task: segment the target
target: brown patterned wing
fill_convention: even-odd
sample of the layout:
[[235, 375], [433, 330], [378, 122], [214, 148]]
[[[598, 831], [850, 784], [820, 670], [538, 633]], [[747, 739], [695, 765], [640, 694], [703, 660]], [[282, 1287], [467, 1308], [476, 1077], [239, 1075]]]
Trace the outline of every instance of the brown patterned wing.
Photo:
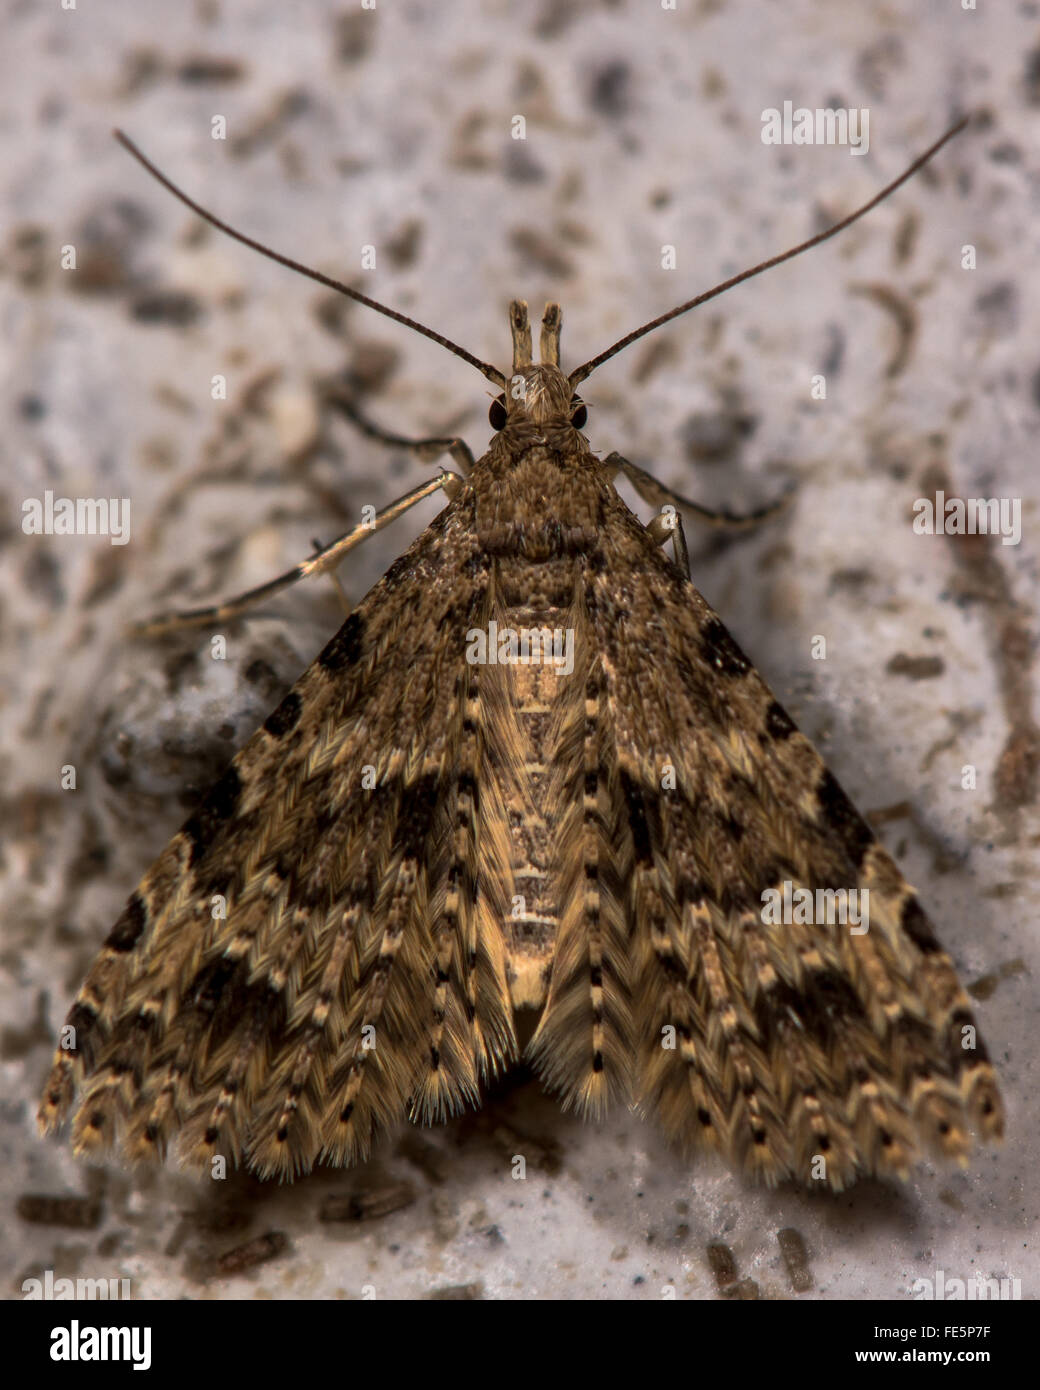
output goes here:
[[[701, 596], [615, 495], [600, 555], [589, 556], [585, 600], [602, 670], [612, 749], [602, 775], [616, 776], [619, 804], [606, 828], [613, 855], [630, 877], [629, 987], [637, 1025], [635, 1097], [685, 1147], [709, 1146], [764, 1181], [822, 1178], [838, 1189], [864, 1174], [902, 1174], [923, 1148], [962, 1162], [970, 1148], [969, 1127], [991, 1142], [1001, 1137], [1003, 1120], [999, 1091], [964, 992], [916, 897], [807, 739], [797, 729]], [[814, 904], [819, 890], [869, 890], [867, 931], [834, 921], [834, 909]], [[771, 922], [763, 904], [786, 883], [813, 894], [813, 921]], [[636, 577], [621, 587], [618, 572]]]
[[41, 1127], [56, 1127], [81, 1092], [72, 1127], [77, 1151], [104, 1149], [118, 1140], [130, 1158], [161, 1157], [174, 1142], [183, 1161], [198, 1165], [221, 1153], [266, 1175], [290, 1175], [320, 1160], [348, 1163], [366, 1154], [374, 1134], [405, 1116], [436, 1119], [476, 1099], [480, 1076], [495, 1072], [516, 1051], [497, 906], [477, 903], [476, 732], [469, 717], [463, 633], [486, 618], [487, 564], [473, 537], [473, 500], [467, 487], [383, 577], [254, 736], [141, 881], [91, 969], [69, 1015], [71, 1051], [59, 1046], [40, 1110]]

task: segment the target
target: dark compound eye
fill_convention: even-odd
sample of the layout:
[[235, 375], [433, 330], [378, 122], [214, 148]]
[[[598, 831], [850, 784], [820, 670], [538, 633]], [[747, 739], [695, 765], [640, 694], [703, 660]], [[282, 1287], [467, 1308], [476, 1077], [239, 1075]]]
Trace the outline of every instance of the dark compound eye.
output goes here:
[[580, 429], [584, 427], [587, 421], [587, 409], [585, 405], [579, 398], [575, 397], [572, 401], [572, 411], [570, 422], [575, 429]]
[[492, 402], [489, 408], [489, 422], [494, 430], [499, 431], [504, 427], [507, 421], [507, 414], [504, 394], [500, 396]]

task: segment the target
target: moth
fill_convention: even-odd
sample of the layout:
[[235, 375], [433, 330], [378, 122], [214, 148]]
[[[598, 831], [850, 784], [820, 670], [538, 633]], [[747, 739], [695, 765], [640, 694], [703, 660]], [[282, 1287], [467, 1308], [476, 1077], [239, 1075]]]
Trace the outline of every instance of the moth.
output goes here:
[[[824, 232], [647, 323], [567, 375], [560, 366], [560, 307], [546, 306], [536, 363], [526, 303], [512, 302], [510, 377], [424, 326], [245, 237], [191, 201], [117, 131], [122, 143], [186, 205], [235, 238], [419, 331], [478, 368], [501, 392], [489, 409], [494, 438], [476, 462], [461, 439], [413, 441], [421, 458], [449, 453], [453, 465], [275, 581], [230, 603], [181, 615], [174, 622], [221, 622], [306, 575], [330, 571], [353, 545], [438, 489], [448, 501], [435, 520], [373, 588], [247, 744], [132, 893], [74, 1001], [38, 1111], [44, 1132], [73, 1112], [73, 1146], [85, 1155], [119, 1144], [128, 1160], [162, 1159], [170, 1150], [199, 1168], [219, 1154], [272, 1178], [363, 1160], [376, 1137], [405, 1119], [431, 1124], [480, 1101], [481, 1087], [523, 1054], [565, 1106], [596, 1119], [618, 1104], [633, 1104], [686, 1150], [713, 1149], [753, 1179], [846, 1186], [863, 1175], [903, 1175], [927, 1151], [965, 1164], [973, 1135], [995, 1142], [1004, 1126], [998, 1086], [964, 991], [917, 898], [857, 810], [692, 583], [679, 509], [710, 515], [616, 453], [597, 458], [581, 431], [587, 414], [577, 388], [602, 362], [666, 321], [838, 232], [892, 192], [967, 124], [961, 121], [869, 203]], [[786, 891], [869, 891], [869, 930], [853, 930], [826, 911], [816, 920], [769, 921], [762, 902]], [[619, 473], [660, 513], [644, 526], [614, 489]]]

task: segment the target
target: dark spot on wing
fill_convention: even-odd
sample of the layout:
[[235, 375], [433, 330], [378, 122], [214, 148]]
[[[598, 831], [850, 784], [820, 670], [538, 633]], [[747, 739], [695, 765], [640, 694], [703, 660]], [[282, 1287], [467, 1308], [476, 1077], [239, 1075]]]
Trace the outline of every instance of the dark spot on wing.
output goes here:
[[126, 907], [107, 937], [105, 945], [118, 952], [128, 952], [135, 946], [147, 922], [147, 909], [140, 895], [135, 892], [129, 899]]
[[261, 1036], [273, 1055], [284, 1043], [287, 1021], [287, 1003], [285, 992], [267, 979], [248, 982], [248, 969], [243, 968], [230, 978], [212, 1012], [208, 1048], [211, 1056], [235, 1034], [239, 1036]]
[[438, 774], [427, 774], [403, 789], [401, 812], [396, 829], [395, 842], [400, 848], [404, 860], [416, 860], [421, 859], [434, 816], [442, 783]]
[[680, 907], [689, 904], [696, 908], [704, 902], [705, 896], [705, 889], [700, 880], [684, 875], [677, 879], [675, 887], [676, 901]]
[[746, 826], [730, 811], [724, 816], [718, 818], [718, 824], [725, 838], [738, 845], [745, 835]]
[[67, 1017], [66, 1026], [71, 1026], [75, 1031], [75, 1050], [81, 1057], [87, 1072], [91, 1071], [95, 1050], [95, 1044], [98, 1040], [95, 1036], [98, 1025], [98, 1014], [90, 1004], [81, 1001], [75, 1004]]
[[915, 896], [911, 895], [904, 902], [901, 915], [901, 927], [920, 950], [926, 954], [934, 954], [942, 949], [930, 922]]
[[469, 796], [473, 814], [475, 815], [479, 812], [480, 802], [480, 789], [479, 784], [470, 771], [464, 770], [458, 774], [458, 790], [460, 795]]
[[716, 670], [725, 675], [736, 677], [744, 675], [751, 668], [751, 664], [741, 651], [719, 619], [713, 616], [703, 627], [700, 634], [700, 648], [703, 659]]
[[232, 764], [210, 791], [199, 808], [183, 827], [183, 832], [192, 843], [191, 864], [195, 863], [207, 850], [226, 822], [235, 815], [241, 798], [242, 784], [236, 767]]
[[824, 970], [806, 975], [803, 989], [796, 989], [779, 978], [770, 989], [762, 992], [754, 1002], [753, 1011], [759, 1036], [765, 1046], [783, 1037], [785, 1030], [797, 1029], [797, 1019], [817, 1043], [829, 1048], [835, 1045], [841, 1031], [838, 1026], [841, 1021], [862, 1022], [867, 1018], [862, 1001], [850, 984], [834, 971]]
[[794, 723], [780, 704], [774, 700], [769, 707], [766, 713], [765, 725], [767, 734], [777, 740], [784, 740], [797, 731]]
[[818, 823], [833, 833], [841, 843], [853, 868], [858, 871], [869, 848], [875, 838], [871, 829], [853, 805], [830, 772], [825, 770], [816, 791], [819, 803]]
[[299, 720], [302, 708], [302, 702], [300, 696], [294, 691], [290, 691], [275, 710], [269, 715], [263, 727], [272, 737], [281, 738], [295, 727]]
[[355, 610], [346, 620], [339, 630], [322, 651], [317, 659], [320, 666], [331, 673], [336, 673], [344, 670], [357, 661], [361, 655], [364, 630], [364, 623], [359, 613]]
[[623, 770], [621, 776], [622, 788], [628, 811], [629, 827], [633, 837], [634, 851], [636, 862], [642, 864], [649, 864], [653, 862], [653, 856], [647, 816], [647, 808], [642, 791]]
[[200, 1014], [207, 1018], [212, 1018], [225, 992], [229, 989], [236, 977], [243, 978], [249, 969], [245, 957], [237, 960], [222, 954], [211, 961], [197, 972], [186, 992], [186, 997]]

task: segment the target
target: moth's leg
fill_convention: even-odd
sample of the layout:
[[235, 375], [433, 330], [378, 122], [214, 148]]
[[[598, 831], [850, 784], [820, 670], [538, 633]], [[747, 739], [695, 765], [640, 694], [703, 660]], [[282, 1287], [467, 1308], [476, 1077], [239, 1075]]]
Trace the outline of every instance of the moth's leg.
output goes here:
[[163, 614], [130, 628], [131, 636], [150, 636], [183, 628], [204, 625], [233, 618], [287, 588], [300, 579], [329, 572], [336, 568], [348, 551], [391, 523], [417, 503], [441, 490], [452, 500], [464, 482], [458, 474], [445, 470], [438, 476], [416, 487], [377, 513], [369, 523], [362, 523], [324, 547], [319, 548], [318, 553], [277, 578], [218, 605], [175, 613]]
[[464, 477], [468, 475], [474, 466], [474, 458], [468, 446], [460, 437], [413, 439], [391, 434], [369, 420], [359, 412], [355, 404], [341, 388], [333, 387], [327, 391], [326, 399], [348, 417], [361, 432], [385, 445], [407, 449], [415, 454], [421, 461], [432, 462], [445, 453], [449, 454], [459, 473]]
[[[329, 578], [336, 591], [344, 617], [348, 616], [353, 609], [345, 589], [337, 573], [330, 573]], [[312, 546], [316, 555], [322, 551], [323, 546], [316, 538], [312, 538]]]
[[691, 577], [689, 554], [681, 516], [673, 505], [669, 505], [648, 523], [647, 529], [652, 538], [660, 545], [664, 545], [670, 536], [673, 542], [674, 557], [677, 563]]
[[711, 510], [673, 491], [651, 475], [616, 452], [611, 452], [601, 463], [612, 479], [620, 470], [630, 482], [640, 497], [651, 505], [662, 507], [667, 503], [687, 509], [709, 524], [737, 529], [748, 528], [776, 515], [788, 505], [794, 490], [794, 485], [789, 485], [777, 500], [745, 514], [737, 514], [724, 510]]

